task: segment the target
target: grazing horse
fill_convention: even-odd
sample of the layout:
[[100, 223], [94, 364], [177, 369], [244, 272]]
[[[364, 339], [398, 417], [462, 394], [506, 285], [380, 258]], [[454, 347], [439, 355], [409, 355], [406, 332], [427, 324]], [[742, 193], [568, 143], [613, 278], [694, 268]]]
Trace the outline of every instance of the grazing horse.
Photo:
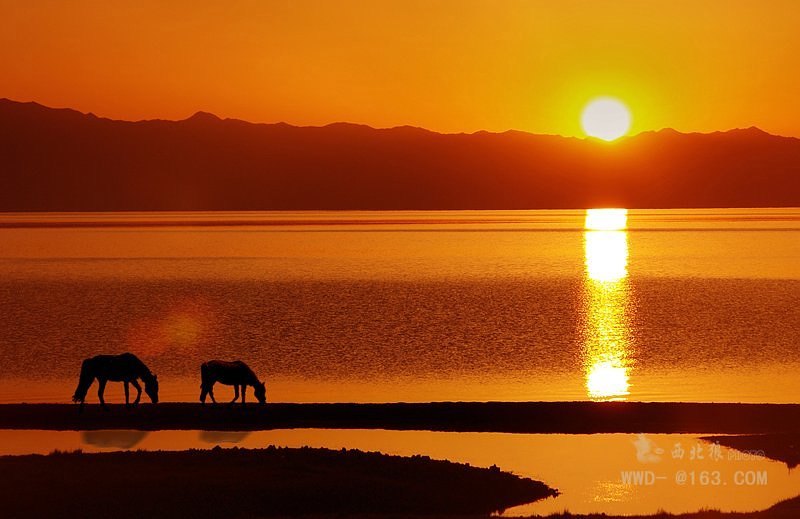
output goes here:
[[239, 397], [239, 390], [241, 386], [241, 403], [245, 405], [246, 386], [253, 386], [255, 396], [262, 405], [266, 402], [266, 396], [265, 385], [245, 363], [239, 360], [231, 362], [215, 360], [201, 364], [201, 389], [200, 402], [205, 405], [206, 395], [210, 396], [212, 402], [216, 403], [213, 392], [213, 387], [216, 382], [234, 386], [235, 395], [230, 404], [234, 404]]
[[79, 402], [82, 411], [87, 392], [96, 377], [98, 381], [98, 397], [102, 408], [107, 409], [103, 396], [107, 381], [124, 382], [125, 400], [126, 406], [129, 406], [129, 383], [138, 391], [133, 404], [138, 406], [142, 390], [137, 380], [141, 378], [145, 386], [145, 391], [153, 403], [158, 403], [158, 383], [157, 376], [153, 374], [141, 360], [131, 353], [124, 353], [119, 355], [99, 355], [83, 361], [78, 385], [73, 397], [73, 402]]

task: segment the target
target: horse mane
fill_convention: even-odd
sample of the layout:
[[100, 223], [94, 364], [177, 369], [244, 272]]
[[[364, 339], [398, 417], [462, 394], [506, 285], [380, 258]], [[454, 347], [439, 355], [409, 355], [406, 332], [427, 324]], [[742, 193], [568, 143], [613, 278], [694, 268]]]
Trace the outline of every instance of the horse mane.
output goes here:
[[140, 372], [139, 374], [143, 381], [147, 382], [148, 380], [152, 381], [155, 377], [155, 376], [145, 363], [139, 359], [135, 354], [129, 353], [122, 354], [128, 356], [132, 362], [136, 364]]
[[90, 359], [85, 359], [82, 364], [78, 385], [72, 398], [73, 402], [83, 402], [90, 387], [94, 379], [93, 364]]
[[241, 361], [238, 361], [243, 364], [247, 371], [248, 377], [250, 378], [250, 382], [253, 384], [259, 383], [260, 382], [257, 376], [253, 370], [245, 363]]

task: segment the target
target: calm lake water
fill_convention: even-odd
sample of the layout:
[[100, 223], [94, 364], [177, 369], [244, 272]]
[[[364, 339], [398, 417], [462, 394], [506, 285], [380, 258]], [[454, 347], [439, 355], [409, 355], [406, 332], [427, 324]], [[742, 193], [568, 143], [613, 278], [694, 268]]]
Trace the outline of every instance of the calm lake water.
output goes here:
[[[794, 497], [800, 488], [800, 471], [787, 469], [786, 465], [757, 455], [751, 457], [722, 446], [718, 449], [694, 435], [649, 435], [607, 434], [585, 435], [476, 433], [454, 433], [414, 431], [296, 429], [287, 430], [243, 432], [181, 431], [11, 431], [0, 430], [0, 454], [48, 453], [54, 449], [99, 452], [127, 449], [163, 450], [222, 447], [264, 448], [268, 445], [295, 447], [355, 448], [405, 456], [418, 454], [484, 467], [495, 465], [519, 475], [539, 480], [559, 490], [559, 496], [506, 510], [505, 515], [550, 514], [568, 510], [574, 513], [651, 514], [660, 510], [679, 513], [711, 508], [726, 511], [752, 511], [765, 509], [782, 500]], [[651, 484], [632, 484], [623, 481], [623, 473], [652, 472]], [[653, 447], [646, 457], [639, 455], [643, 445]], [[672, 456], [677, 444], [681, 447], [683, 458]]]
[[[587, 216], [586, 211], [229, 213], [9, 214], [0, 216], [0, 402], [67, 402], [74, 391], [82, 359], [100, 353], [135, 352], [160, 376], [162, 400], [197, 400], [200, 362], [212, 358], [245, 360], [266, 380], [270, 401], [599, 400], [790, 402], [800, 401], [800, 209], [630, 211], [620, 224], [617, 214]], [[122, 386], [114, 383], [106, 391], [108, 401], [121, 401]]]

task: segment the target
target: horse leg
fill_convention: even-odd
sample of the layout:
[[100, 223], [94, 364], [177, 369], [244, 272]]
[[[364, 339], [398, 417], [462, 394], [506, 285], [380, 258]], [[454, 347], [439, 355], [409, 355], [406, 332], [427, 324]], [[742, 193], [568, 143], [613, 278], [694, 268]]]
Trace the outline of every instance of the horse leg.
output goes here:
[[210, 396], [213, 403], [216, 403], [213, 393], [213, 387], [215, 382], [210, 382], [204, 378], [201, 381], [201, 389], [200, 400], [201, 404], [205, 405], [206, 396]]
[[238, 400], [239, 396], [239, 386], [237, 385], [233, 385], [235, 394], [233, 400], [229, 403], [231, 404], [235, 403]]
[[[84, 408], [85, 400], [85, 395], [84, 398], [80, 400], [79, 407], [79, 413], [82, 413]], [[95, 379], [92, 379], [92, 383], [94, 380]], [[88, 387], [87, 390], [88, 392]]]
[[108, 409], [106, 405], [105, 406], [104, 396], [104, 392], [107, 381], [106, 379], [98, 379], [99, 386], [98, 389], [98, 396], [101, 406], [104, 410]]
[[126, 408], [130, 408], [129, 397], [129, 383], [128, 381], [124, 381], [124, 386], [125, 402]]
[[137, 393], [136, 397], [133, 403], [134, 406], [137, 406], [139, 403], [142, 391], [142, 389], [140, 385], [136, 379], [134, 379], [130, 382], [133, 386], [135, 390], [136, 388]]
[[242, 403], [243, 406], [245, 406], [245, 404], [246, 388], [247, 386], [243, 384], [241, 387]]

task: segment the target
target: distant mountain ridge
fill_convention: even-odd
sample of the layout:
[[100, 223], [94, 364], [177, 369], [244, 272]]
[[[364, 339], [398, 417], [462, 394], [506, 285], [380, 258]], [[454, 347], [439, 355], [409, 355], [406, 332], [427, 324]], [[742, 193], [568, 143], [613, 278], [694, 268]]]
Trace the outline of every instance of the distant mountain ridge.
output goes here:
[[646, 132], [611, 143], [513, 131], [501, 133], [443, 134], [408, 126], [384, 129], [340, 122], [321, 127], [297, 127], [285, 123], [257, 124], [199, 112], [184, 120], [116, 121], [70, 110], [0, 99], [0, 211], [222, 210], [389, 209], [503, 209], [576, 208], [607, 206], [638, 208], [737, 207], [800, 207], [800, 139], [774, 136], [755, 128], [703, 134], [665, 130]]

